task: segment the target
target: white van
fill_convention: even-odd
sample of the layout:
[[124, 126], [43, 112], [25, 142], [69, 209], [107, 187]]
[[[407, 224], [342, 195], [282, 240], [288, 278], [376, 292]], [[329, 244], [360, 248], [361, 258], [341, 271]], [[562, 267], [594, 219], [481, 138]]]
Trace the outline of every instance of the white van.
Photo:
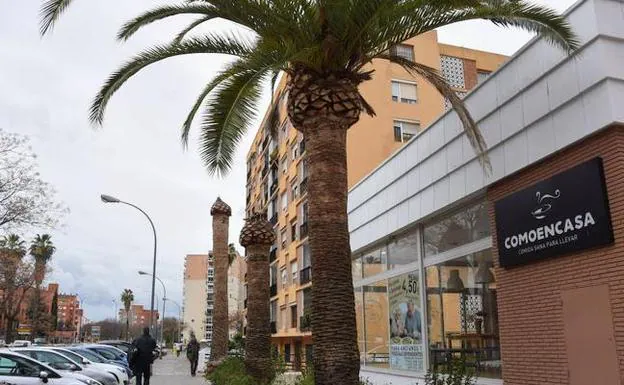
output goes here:
[[26, 340], [16, 340], [10, 344], [9, 345], [10, 348], [21, 347], [28, 347], [32, 345], [32, 344], [30, 341]]

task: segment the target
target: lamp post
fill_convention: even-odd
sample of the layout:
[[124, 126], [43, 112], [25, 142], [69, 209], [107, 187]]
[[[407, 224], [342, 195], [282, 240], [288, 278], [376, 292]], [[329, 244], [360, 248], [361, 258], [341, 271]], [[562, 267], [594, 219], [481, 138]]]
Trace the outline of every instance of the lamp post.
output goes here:
[[164, 337], [164, 330], [165, 308], [165, 304], [167, 295], [166, 294], [166, 288], [162, 280], [156, 276], [152, 274], [148, 273], [144, 271], [138, 271], [138, 274], [141, 275], [151, 276], [157, 280], [159, 281], [162, 286], [163, 290], [163, 313], [161, 323], [161, 343], [163, 343]]
[[142, 213], [148, 220], [151, 226], [153, 233], [154, 238], [153, 261], [151, 293], [150, 317], [149, 322], [150, 330], [153, 330], [153, 323], [154, 303], [155, 285], [156, 267], [157, 245], [157, 237], [155, 227], [152, 220], [147, 213], [137, 206], [133, 204], [119, 200], [118, 198], [113, 197], [109, 195], [101, 194], [101, 200], [105, 203], [121, 203], [132, 207], [136, 209]]
[[173, 340], [176, 340], [180, 338], [181, 330], [180, 331], [182, 319], [181, 318], [181, 306], [175, 301], [168, 298], [164, 298], [165, 301], [169, 301], [176, 305], [176, 306], [178, 309], [178, 320], [177, 335], [175, 339]]

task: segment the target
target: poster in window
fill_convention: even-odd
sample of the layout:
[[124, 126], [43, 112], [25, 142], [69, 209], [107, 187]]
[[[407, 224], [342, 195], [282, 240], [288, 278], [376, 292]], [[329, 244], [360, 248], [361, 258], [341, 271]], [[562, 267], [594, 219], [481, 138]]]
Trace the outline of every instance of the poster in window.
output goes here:
[[389, 280], [390, 331], [390, 368], [395, 369], [417, 371], [423, 371], [422, 324], [422, 312], [420, 306], [420, 281], [418, 272], [413, 272], [396, 277]]

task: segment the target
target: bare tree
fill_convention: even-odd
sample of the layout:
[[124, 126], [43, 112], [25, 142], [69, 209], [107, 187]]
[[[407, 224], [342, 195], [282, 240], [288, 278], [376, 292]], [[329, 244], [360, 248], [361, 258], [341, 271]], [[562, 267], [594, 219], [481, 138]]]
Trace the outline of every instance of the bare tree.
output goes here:
[[37, 170], [36, 157], [32, 151], [27, 136], [14, 133], [8, 133], [0, 128], [0, 229], [5, 231], [32, 226], [37, 226], [41, 228], [53, 228], [58, 224], [58, 220], [69, 211], [60, 203], [56, 202], [56, 192], [51, 185], [42, 180]]

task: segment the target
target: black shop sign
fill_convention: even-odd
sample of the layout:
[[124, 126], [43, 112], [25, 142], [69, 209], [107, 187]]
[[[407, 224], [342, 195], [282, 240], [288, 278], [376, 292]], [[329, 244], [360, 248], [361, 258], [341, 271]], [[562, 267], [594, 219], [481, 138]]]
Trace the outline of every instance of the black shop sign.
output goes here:
[[611, 244], [614, 240], [601, 157], [590, 160], [495, 202], [495, 209], [498, 253], [501, 267], [510, 267], [603, 245]]

